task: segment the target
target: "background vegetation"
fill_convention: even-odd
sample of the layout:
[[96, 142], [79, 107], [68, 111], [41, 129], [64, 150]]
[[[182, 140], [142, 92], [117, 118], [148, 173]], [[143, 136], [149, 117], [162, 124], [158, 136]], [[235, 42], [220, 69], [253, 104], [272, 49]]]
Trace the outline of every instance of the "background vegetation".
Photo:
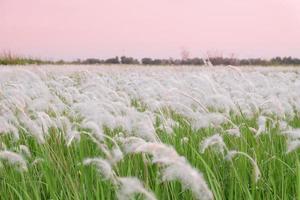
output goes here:
[[276, 57], [271, 59], [253, 58], [244, 59], [240, 59], [233, 57], [214, 56], [210, 56], [205, 59], [197, 57], [194, 58], [184, 57], [180, 59], [175, 59], [171, 58], [165, 59], [152, 58], [148, 57], [140, 59], [140, 60], [136, 58], [123, 56], [119, 57], [117, 56], [112, 58], [104, 59], [95, 58], [79, 59], [73, 61], [57, 60], [58, 61], [45, 60], [37, 58], [25, 57], [14, 55], [11, 53], [2, 53], [0, 56], [0, 65], [30, 65], [34, 64], [38, 65], [45, 64], [53, 64], [57, 65], [68, 64], [78, 64], [82, 65], [89, 64], [87, 65], [96, 64], [120, 64], [143, 65], [192, 65], [196, 66], [209, 65], [215, 66], [216, 65], [250, 66], [252, 65], [269, 66], [280, 66], [291, 65], [296, 66], [300, 65], [300, 59], [291, 57]]

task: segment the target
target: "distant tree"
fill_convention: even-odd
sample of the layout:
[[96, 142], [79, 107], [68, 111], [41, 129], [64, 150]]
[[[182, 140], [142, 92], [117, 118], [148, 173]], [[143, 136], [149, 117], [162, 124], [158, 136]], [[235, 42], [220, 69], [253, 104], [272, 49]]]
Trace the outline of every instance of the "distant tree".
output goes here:
[[139, 64], [139, 61], [138, 60], [131, 57], [122, 56], [121, 59], [121, 64]]
[[142, 64], [147, 65], [152, 65], [153, 63], [152, 59], [150, 58], [142, 58], [141, 62], [142, 60]]
[[74, 60], [70, 63], [73, 64], [82, 64], [82, 63], [81, 59], [77, 59], [75, 60]]
[[196, 57], [196, 58], [191, 59], [191, 64], [194, 65], [204, 65], [204, 61], [201, 59]]
[[288, 65], [293, 64], [293, 59], [290, 57], [284, 57], [282, 60], [283, 64]]
[[182, 60], [178, 59], [175, 59], [174, 61], [174, 65], [181, 65], [182, 64]]
[[171, 63], [169, 59], [161, 59], [161, 62], [160, 60], [161, 65], [171, 65]]
[[105, 63], [110, 64], [120, 64], [119, 58], [117, 55], [116, 57], [107, 59], [103, 62]]
[[240, 60], [240, 65], [250, 65], [250, 63], [248, 59], [244, 59]]
[[282, 64], [282, 60], [281, 57], [274, 57], [276, 58], [272, 58], [270, 61], [272, 65], [278, 65]]
[[154, 65], [161, 65], [162, 63], [161, 59], [154, 59], [152, 63]]
[[54, 63], [56, 64], [65, 64], [64, 60], [59, 60]]
[[89, 58], [85, 60], [81, 63], [86, 64], [100, 64], [103, 62], [101, 60], [94, 58]]
[[209, 57], [209, 61], [210, 61], [212, 65], [220, 65], [224, 64], [224, 60], [223, 57]]

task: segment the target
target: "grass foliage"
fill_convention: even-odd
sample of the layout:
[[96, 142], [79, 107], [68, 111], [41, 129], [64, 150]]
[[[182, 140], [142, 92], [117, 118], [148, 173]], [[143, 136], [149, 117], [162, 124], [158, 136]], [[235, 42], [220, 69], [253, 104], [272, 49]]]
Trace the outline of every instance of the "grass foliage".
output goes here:
[[[266, 133], [256, 138], [248, 127], [257, 127], [256, 119], [247, 120], [242, 117], [233, 117], [233, 122], [241, 126], [241, 137], [234, 137], [227, 134], [222, 130], [231, 125], [226, 124], [218, 128], [209, 128], [197, 130], [193, 130], [180, 115], [173, 115], [179, 126], [173, 128], [173, 134], [166, 134], [163, 130], [157, 131], [161, 141], [174, 147], [179, 154], [185, 157], [191, 165], [203, 173], [206, 180], [216, 199], [300, 199], [300, 177], [299, 150], [286, 155], [286, 137], [280, 134], [278, 127], [268, 129]], [[68, 148], [60, 130], [50, 129], [50, 136], [45, 144], [40, 144], [26, 133], [21, 134], [20, 140], [14, 141], [9, 135], [1, 135], [0, 140], [6, 144], [6, 149], [13, 149], [22, 144], [28, 146], [33, 156], [28, 159], [29, 167], [28, 171], [21, 173], [10, 166], [4, 164], [0, 171], [0, 193], [1, 199], [98, 199], [115, 199], [115, 188], [110, 182], [103, 179], [92, 166], [82, 166], [82, 161], [87, 157], [103, 156], [103, 154], [88, 136], [82, 135], [81, 141], [73, 142]], [[182, 188], [181, 184], [175, 181], [166, 183], [160, 182], [158, 166], [150, 163], [145, 163], [141, 155], [128, 155], [113, 168], [119, 176], [135, 176], [142, 180], [146, 186], [152, 190], [158, 199], [178, 200], [183, 199], [193, 199], [191, 192]], [[229, 162], [220, 154], [209, 148], [203, 155], [199, 151], [199, 145], [203, 139], [218, 132], [223, 137], [228, 149], [242, 151], [255, 158], [262, 174], [261, 179], [256, 183], [253, 178], [253, 171], [251, 163], [245, 157], [238, 157]], [[291, 121], [292, 126], [299, 127], [300, 121], [298, 117]], [[118, 132], [106, 129], [107, 134], [112, 136]], [[181, 138], [188, 138], [185, 142]], [[34, 162], [33, 158], [39, 158]], [[136, 199], [142, 199], [138, 195]]]

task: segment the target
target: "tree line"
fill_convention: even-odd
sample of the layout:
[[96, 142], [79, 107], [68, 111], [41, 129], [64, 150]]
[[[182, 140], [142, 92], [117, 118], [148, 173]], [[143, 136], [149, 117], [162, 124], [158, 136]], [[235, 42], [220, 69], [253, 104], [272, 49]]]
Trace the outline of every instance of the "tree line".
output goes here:
[[31, 58], [25, 57], [18, 57], [10, 55], [0, 56], [0, 65], [18, 65], [35, 64], [39, 65], [42, 64], [81, 64], [85, 65], [102, 64], [119, 64], [142, 65], [189, 65], [200, 66], [207, 65], [211, 66], [220, 65], [246, 66], [251, 65], [271, 66], [288, 65], [300, 65], [300, 59], [291, 57], [275, 57], [271, 59], [254, 58], [242, 59], [235, 58], [231, 57], [230, 58], [221, 56], [204, 58], [206, 59], [196, 57], [194, 58], [189, 58], [175, 59], [171, 58], [167, 59], [162, 59], [146, 57], [141, 59], [130, 57], [124, 56], [118, 57], [118, 56], [106, 59], [91, 58], [83, 59], [79, 59], [72, 61], [66, 61], [62, 60], [54, 61], [38, 59]]

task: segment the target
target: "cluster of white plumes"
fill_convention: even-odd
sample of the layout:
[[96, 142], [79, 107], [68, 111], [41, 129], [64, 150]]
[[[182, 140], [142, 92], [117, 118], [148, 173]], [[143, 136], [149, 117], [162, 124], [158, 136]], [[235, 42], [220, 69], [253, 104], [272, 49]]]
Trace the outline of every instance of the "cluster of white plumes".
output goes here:
[[88, 158], [83, 161], [84, 166], [85, 165], [94, 165], [99, 173], [101, 174], [105, 181], [106, 180], [111, 181], [111, 182], [117, 189], [117, 198], [120, 200], [129, 200], [133, 198], [136, 194], [142, 194], [146, 200], [156, 200], [155, 196], [151, 191], [147, 190], [139, 179], [135, 177], [118, 177], [114, 171], [112, 166], [111, 165], [107, 160], [100, 158]]
[[156, 164], [161, 167], [162, 181], [172, 181], [177, 180], [182, 183], [183, 187], [192, 191], [196, 199], [209, 200], [213, 199], [212, 193], [206, 183], [201, 173], [190, 165], [185, 158], [179, 155], [178, 154], [173, 147], [165, 145], [166, 144], [155, 142], [147, 142], [140, 138], [134, 137], [129, 137], [125, 138], [119, 137], [118, 140], [123, 145], [124, 151], [128, 154], [136, 154], [140, 153], [152, 156], [151, 157], [152, 164]]
[[[250, 128], [257, 138], [266, 132], [268, 120], [274, 124], [278, 123], [283, 134], [287, 135], [288, 147], [287, 153], [300, 147], [300, 137], [299, 130], [289, 127], [286, 122], [294, 117], [300, 110], [300, 73], [294, 69], [256, 68], [255, 70], [234, 68], [184, 68], [167, 68], [155, 67], [151, 68], [117, 67], [94, 67], [68, 66], [63, 68], [52, 66], [47, 67], [9, 68], [1, 68], [0, 73], [0, 134], [10, 134], [14, 140], [19, 140], [20, 131], [33, 137], [41, 144], [45, 143], [49, 134], [49, 128], [54, 129], [64, 135], [68, 146], [79, 140], [82, 134], [88, 134], [105, 154], [107, 158], [89, 158], [84, 161], [85, 165], [95, 164], [107, 180], [112, 180], [119, 188], [121, 195], [116, 195], [121, 199], [136, 192], [143, 193], [146, 198], [151, 199], [155, 198], [153, 194], [144, 188], [140, 181], [133, 177], [116, 177], [112, 167], [123, 158], [123, 153], [114, 140], [105, 135], [104, 126], [111, 129], [120, 128], [126, 133], [126, 137], [122, 136], [117, 137], [123, 148], [124, 153], [135, 153], [150, 154], [152, 158], [152, 163], [161, 165], [162, 181], [180, 180], [185, 188], [190, 189], [198, 199], [212, 199], [213, 197], [201, 174], [188, 163], [184, 157], [179, 156], [173, 148], [162, 144], [156, 134], [157, 128], [164, 130], [167, 134], [172, 134], [174, 126], [179, 126], [167, 113], [174, 112], [184, 117], [193, 129], [216, 127], [228, 122], [233, 127], [224, 131], [230, 136], [241, 137], [240, 128], [230, 121], [230, 114], [241, 116], [248, 118], [259, 115], [258, 122], [258, 128]], [[23, 171], [27, 171], [27, 164], [23, 154], [29, 155], [30, 151], [23, 146], [18, 153], [6, 150], [0, 151], [0, 160], [16, 165]], [[202, 142], [202, 153], [211, 145], [216, 146], [221, 153], [227, 152], [227, 158], [232, 158], [237, 155], [246, 155], [240, 152], [226, 150], [221, 135], [216, 135]], [[105, 140], [114, 141], [114, 148], [109, 150], [105, 144]], [[252, 158], [248, 157], [254, 165], [258, 177], [257, 166]], [[160, 127], [154, 126], [158, 118], [161, 122]], [[187, 143], [189, 138], [182, 138], [181, 143]], [[133, 101], [141, 102], [141, 105], [134, 105]], [[276, 120], [272, 121], [272, 116], [276, 116]], [[143, 110], [136, 106], [144, 106]]]
[[[114, 168], [118, 162], [123, 159], [123, 153], [120, 148], [118, 144], [116, 143], [115, 139], [108, 137], [110, 136], [104, 136], [109, 140], [114, 143], [114, 147], [111, 149], [106, 146], [103, 140], [105, 138], [96, 138], [92, 135], [90, 135], [95, 143], [97, 144], [99, 149], [105, 154], [105, 158], [98, 157], [92, 158], [87, 158], [83, 161], [83, 165], [93, 165], [102, 176], [103, 179], [111, 182], [115, 186], [116, 190], [116, 195], [119, 200], [129, 200], [134, 198], [136, 194], [143, 194], [144, 199], [151, 200], [156, 200], [155, 196], [152, 192], [145, 188], [142, 182], [138, 178], [134, 177], [120, 177], [115, 173]], [[143, 139], [138, 138], [141, 140]], [[119, 137], [121, 136], [116, 136]]]
[[[31, 153], [29, 148], [25, 145], [19, 145], [14, 151], [10, 150], [9, 151], [4, 143], [1, 143], [0, 148], [0, 168], [4, 166], [3, 165], [4, 163], [16, 168], [18, 171], [22, 172], [26, 172], [28, 169], [28, 165], [31, 160]], [[37, 163], [39, 159], [34, 159], [31, 164]]]
[[255, 182], [256, 182], [260, 179], [261, 173], [257, 163], [251, 156], [244, 152], [233, 150], [229, 150], [224, 141], [222, 136], [218, 134], [215, 134], [211, 136], [206, 138], [201, 142], [200, 147], [200, 153], [204, 153], [208, 148], [211, 148], [217, 152], [222, 154], [224, 156], [226, 152], [226, 154], [225, 159], [232, 161], [234, 157], [238, 156], [238, 155], [246, 157], [250, 161], [253, 166], [253, 174]]
[[[103, 126], [112, 128], [120, 127], [129, 134], [151, 141], [156, 141], [154, 122], [157, 116], [163, 115], [162, 108], [174, 111], [186, 117], [193, 128], [197, 129], [211, 126], [217, 126], [227, 121], [230, 111], [248, 118], [258, 113], [264, 116], [275, 115], [281, 119], [291, 119], [300, 108], [300, 82], [299, 73], [295, 71], [271, 70], [244, 70], [228, 68], [210, 69], [204, 68], [176, 69], [148, 68], [114, 68], [110, 69], [106, 68], [82, 70], [69, 66], [68, 69], [41, 68], [28, 70], [20, 69], [2, 69], [0, 84], [0, 133], [10, 133], [18, 140], [18, 130], [23, 129], [37, 139], [40, 143], [44, 142], [50, 127], [62, 128], [71, 140], [78, 137], [77, 130], [81, 125], [93, 126], [93, 129], [101, 132]], [[146, 112], [141, 112], [132, 105], [132, 100], [138, 100], [146, 106]], [[163, 127], [168, 132], [172, 132], [173, 121], [163, 118]], [[259, 129], [257, 135], [261, 134], [263, 130]], [[259, 123], [263, 123], [264, 118], [262, 117]]]

